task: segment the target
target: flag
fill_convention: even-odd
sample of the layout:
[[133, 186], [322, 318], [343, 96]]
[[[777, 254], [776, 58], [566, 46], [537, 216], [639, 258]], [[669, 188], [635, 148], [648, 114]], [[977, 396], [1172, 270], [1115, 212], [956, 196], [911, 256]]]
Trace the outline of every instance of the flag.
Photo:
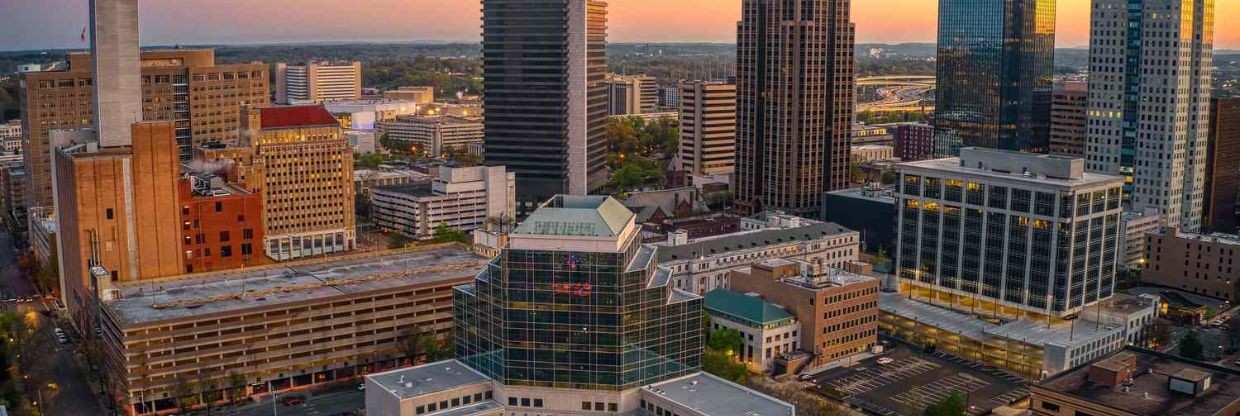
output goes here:
[[80, 37], [82, 42], [86, 42], [87, 40], [87, 28], [88, 27], [84, 26], [81, 32], [81, 33]]

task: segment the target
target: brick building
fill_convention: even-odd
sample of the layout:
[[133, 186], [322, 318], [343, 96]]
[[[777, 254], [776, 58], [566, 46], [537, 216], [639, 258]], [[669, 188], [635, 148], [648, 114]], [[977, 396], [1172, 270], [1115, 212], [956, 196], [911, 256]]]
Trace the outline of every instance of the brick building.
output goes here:
[[923, 160], [932, 158], [934, 150], [934, 127], [928, 124], [911, 123], [898, 125], [893, 130], [894, 156], [906, 162]]
[[1240, 278], [1240, 236], [1219, 234], [1208, 235], [1185, 233], [1165, 229], [1146, 234], [1146, 247], [1144, 268], [1140, 278], [1143, 282], [1182, 290], [1210, 297], [1232, 301], [1240, 300], [1240, 291], [1236, 291]]
[[264, 238], [261, 220], [263, 211], [261, 196], [224, 182], [221, 178], [202, 176], [187, 176], [179, 182], [182, 228], [182, 243], [185, 256], [185, 273], [198, 273], [261, 265], [269, 262], [261, 251]]

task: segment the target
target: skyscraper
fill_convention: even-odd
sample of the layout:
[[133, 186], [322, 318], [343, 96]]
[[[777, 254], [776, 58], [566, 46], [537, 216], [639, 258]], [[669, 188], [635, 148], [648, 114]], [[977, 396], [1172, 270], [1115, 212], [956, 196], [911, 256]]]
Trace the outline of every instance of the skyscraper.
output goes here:
[[1213, 0], [1093, 0], [1086, 167], [1091, 171], [1128, 176], [1130, 181], [1125, 187], [1131, 211], [1158, 208], [1166, 225], [1196, 232], [1201, 223], [1212, 77]]
[[738, 24], [737, 57], [737, 204], [747, 211], [754, 212], [766, 209], [780, 209], [798, 215], [817, 215], [823, 192], [848, 186], [849, 142], [854, 102], [854, 28], [850, 21], [850, 0], [744, 0], [742, 4], [742, 17]]
[[1212, 99], [1206, 174], [1206, 184], [1203, 199], [1203, 229], [1211, 232], [1236, 233], [1240, 222], [1240, 97], [1228, 97]]
[[936, 157], [957, 156], [960, 147], [969, 146], [1044, 152], [1048, 149], [1055, 34], [1055, 0], [1010, 0], [1006, 1], [940, 0], [939, 17], [935, 124], [936, 128]]
[[604, 83], [607, 69], [606, 50], [606, 2], [598, 0], [483, 0], [483, 56], [486, 160], [490, 164], [504, 165], [516, 173], [520, 210], [527, 211], [553, 195], [564, 193], [584, 195], [606, 183], [605, 123], [608, 111], [608, 90]]
[[730, 83], [703, 81], [683, 81], [679, 84], [681, 89], [680, 124], [680, 157], [683, 168], [691, 175], [731, 175], [735, 172], [736, 152], [736, 86]]

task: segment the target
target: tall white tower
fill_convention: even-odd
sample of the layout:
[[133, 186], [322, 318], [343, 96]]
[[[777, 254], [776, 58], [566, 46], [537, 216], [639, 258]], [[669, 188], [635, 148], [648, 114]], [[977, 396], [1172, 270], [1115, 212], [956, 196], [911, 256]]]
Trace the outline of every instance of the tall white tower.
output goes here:
[[142, 120], [142, 92], [140, 66], [137, 0], [90, 0], [91, 51], [93, 56], [93, 69], [95, 129], [102, 147], [125, 146], [131, 144], [131, 125]]

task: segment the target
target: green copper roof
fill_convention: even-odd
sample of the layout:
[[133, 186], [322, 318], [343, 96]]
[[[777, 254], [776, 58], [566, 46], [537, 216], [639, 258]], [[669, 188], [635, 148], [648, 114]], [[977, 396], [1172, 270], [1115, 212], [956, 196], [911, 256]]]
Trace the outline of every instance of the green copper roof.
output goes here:
[[580, 196], [560, 195], [553, 198], [533, 212], [514, 230], [514, 234], [571, 236], [610, 237], [618, 236], [635, 214], [611, 197], [605, 196]]
[[750, 296], [725, 289], [715, 289], [705, 295], [704, 307], [712, 314], [722, 314], [731, 319], [740, 319], [751, 325], [759, 326], [794, 318], [787, 311], [756, 296]]

